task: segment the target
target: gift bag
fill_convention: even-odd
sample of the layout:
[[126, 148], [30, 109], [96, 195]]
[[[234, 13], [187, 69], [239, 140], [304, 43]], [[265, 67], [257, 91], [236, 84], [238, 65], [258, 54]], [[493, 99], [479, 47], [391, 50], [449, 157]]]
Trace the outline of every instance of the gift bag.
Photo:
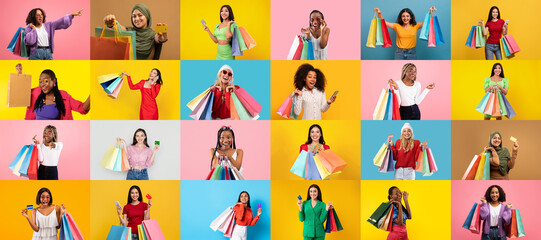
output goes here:
[[463, 177], [462, 176], [462, 180], [474, 180], [475, 178], [476, 173], [480, 163], [481, 156], [479, 155], [475, 155], [469, 165]]
[[238, 27], [238, 28], [243, 40], [245, 43], [247, 49], [250, 49], [256, 46], [256, 43], [252, 37], [246, 30], [243, 26]]
[[295, 102], [295, 98], [292, 98], [292, 105], [290, 113], [290, 118], [293, 119], [297, 119], [298, 117], [297, 113], [296, 115], [294, 111]]
[[517, 227], [518, 237], [521, 237], [525, 236], [525, 232], [522, 219], [521, 218], [520, 211], [517, 209], [513, 209], [516, 213], [517, 223]]
[[38, 151], [37, 146], [34, 146], [34, 147], [32, 150], [31, 156], [28, 169], [27, 171], [27, 175], [30, 180], [37, 180], [38, 162]]
[[284, 101], [281, 105], [277, 111], [278, 114], [285, 118], [289, 118], [292, 110], [293, 103], [294, 93], [291, 93]]
[[474, 203], [474, 204], [466, 218], [466, 219], [462, 227], [469, 230], [473, 219], [474, 213], [476, 209], [478, 204], [476, 203]]
[[476, 110], [482, 113], [484, 113], [484, 109], [485, 109], [489, 100], [491, 92], [486, 92], [485, 94], [479, 103], [476, 108]]
[[19, 167], [18, 172], [14, 174], [16, 174], [18, 176], [28, 177], [27, 173], [29, 166], [32, 153], [37, 147], [36, 145], [30, 145], [28, 151]]
[[427, 13], [425, 16], [423, 24], [423, 26], [420, 31], [419, 39], [426, 40], [428, 40], [429, 32], [430, 18], [431, 20], [430, 13]]
[[343, 170], [347, 164], [345, 161], [331, 150], [327, 149], [328, 150], [319, 151], [317, 154], [322, 163], [331, 173], [335, 173]]
[[482, 232], [481, 225], [480, 210], [481, 204], [477, 204], [477, 205], [475, 208], [470, 226], [469, 225], [469, 230], [473, 233], [479, 233], [481, 230]]
[[488, 114], [489, 115], [493, 114], [494, 102], [495, 97], [495, 93], [491, 93], [488, 100], [485, 108], [483, 112], [484, 114]]
[[476, 49], [477, 48], [476, 45], [477, 39], [476, 41], [477, 35], [477, 26], [474, 30], [474, 33], [472, 38], [471, 47], [472, 48]]
[[486, 43], [486, 38], [483, 34], [483, 27], [480, 26], [476, 26], [476, 30], [475, 45], [477, 48], [482, 47], [484, 47]]
[[[305, 180], [322, 180], [314, 160], [314, 153], [312, 152], [308, 152], [307, 155], [306, 161], [306, 165]], [[321, 159], [319, 156], [318, 157], [321, 161]], [[323, 162], [321, 163], [324, 165], [325, 165]]]
[[430, 171], [428, 159], [427, 149], [425, 148], [424, 147], [422, 152], [423, 158], [423, 176], [430, 176], [433, 174]]
[[507, 42], [506, 42], [504, 37], [503, 36], [500, 40], [500, 43], [502, 50], [503, 48], [502, 53], [506, 53], [505, 54], [506, 57], [510, 57], [512, 54], [507, 44]]
[[31, 75], [13, 73], [9, 73], [9, 79], [7, 95], [7, 107], [26, 107], [30, 106], [31, 96]]
[[383, 44], [384, 42], [383, 47], [385, 48], [390, 47], [392, 46], [392, 42], [387, 28], [386, 23], [384, 19], [380, 19], [382, 28]]
[[385, 202], [380, 204], [380, 205], [376, 210], [370, 217], [367, 221], [374, 226], [378, 228], [379, 228], [379, 220], [385, 217], [389, 211], [389, 209], [392, 209], [392, 205], [390, 201], [389, 202]]
[[384, 87], [381, 92], [375, 109], [373, 115], [373, 120], [383, 120], [387, 104], [388, 98], [388, 92]]
[[504, 103], [502, 97], [503, 94], [501, 93], [497, 93], [498, 101], [500, 109], [501, 116], [504, 117], [502, 116], [507, 116], [508, 114]]
[[490, 161], [491, 155], [488, 151], [486, 154], [486, 159], [484, 165], [483, 173], [483, 177], [482, 180], [490, 180]]
[[382, 27], [385, 27], [386, 29], [386, 26], [384, 26], [381, 24], [381, 20], [380, 18], [376, 18], [376, 45], [384, 45], [383, 33], [382, 32]]
[[150, 220], [144, 220], [142, 223], [144, 230], [145, 234], [148, 236], [150, 240], [165, 240], [165, 238], [158, 223], [156, 219], [152, 219]]
[[290, 171], [296, 175], [299, 176], [303, 178], [305, 178], [306, 168], [307, 164], [306, 161], [308, 156], [308, 152], [303, 150], [303, 151], [300, 152]]
[[431, 174], [437, 171], [438, 171], [438, 169], [431, 149], [427, 147], [426, 149], [428, 160], [429, 169]]
[[63, 215], [63, 218], [65, 218], [65, 221], [69, 227], [70, 232], [71, 234], [71, 238], [69, 239], [78, 240], [84, 240], [84, 238], [72, 216], [70, 213], [65, 213], [67, 214]]
[[114, 39], [115, 36], [120, 37], [121, 37], [122, 41], [128, 42], [130, 47], [129, 54], [129, 60], [137, 60], [137, 53], [136, 49], [137, 44], [136, 39], [136, 32], [134, 31], [125, 31], [121, 29], [123, 28], [116, 28], [110, 29], [104, 26], [105, 27], [96, 27], [95, 30], [94, 36], [97, 37], [107, 38], [110, 39]]
[[476, 30], [476, 26], [472, 26], [466, 42], [465, 44], [467, 47], [471, 47], [472, 45], [472, 41]]
[[327, 219], [325, 231], [327, 233], [335, 232], [338, 231], [343, 230], [343, 229], [336, 213], [334, 207], [332, 208], [330, 208], [327, 215]]
[[59, 238], [57, 239], [62, 240], [73, 240], [73, 235], [72, 237], [71, 231], [66, 219], [66, 215], [64, 213], [61, 218], [60, 225], [59, 234], [58, 232]]
[[113, 171], [121, 171], [122, 167], [122, 148], [119, 146], [117, 150], [117, 153], [113, 169]]
[[378, 223], [379, 227], [379, 229], [383, 230], [388, 231], [389, 227], [389, 223], [392, 227], [392, 219], [393, 207], [392, 204], [384, 218], [381, 218]]
[[507, 226], [505, 226], [506, 230], [506, 236], [509, 238], [516, 238], [518, 237], [517, 220], [516, 213], [513, 208], [512, 210], [511, 208], [511, 213], [512, 215], [510, 224]]
[[109, 146], [101, 160], [100, 165], [110, 170], [114, 170], [114, 167], [118, 156], [119, 150], [120, 150], [118, 141], [116, 141], [114, 145]]
[[380, 166], [381, 166], [388, 148], [388, 147], [387, 143], [383, 143], [383, 145], [381, 146], [373, 160], [374, 164], [375, 165], [379, 167]]
[[234, 215], [234, 212], [232, 207], [228, 207], [216, 218], [211, 222], [210, 227], [213, 231], [217, 231], [227, 220], [230, 215]]
[[513, 36], [511, 35], [506, 35], [502, 38], [504, 38], [507, 45], [511, 54], [513, 54], [520, 51], [520, 49], [517, 44]]
[[478, 168], [477, 169], [474, 179], [475, 180], [483, 180], [483, 175], [485, 166], [486, 158], [486, 152], [485, 154], [484, 152], [480, 154], [481, 156]]
[[234, 27], [233, 32], [233, 34], [231, 42], [232, 53], [230, 54], [233, 56], [242, 56], [243, 54], [241, 50], [240, 42], [238, 38], [237, 31], [238, 33], [238, 28], [236, 27]]
[[314, 157], [314, 161], [316, 165], [318, 171], [321, 179], [327, 179], [331, 174], [324, 166], [321, 162], [321, 161], [315, 154]]
[[211, 176], [210, 180], [220, 180], [220, 177], [221, 171], [223, 167], [219, 164], [217, 164]]
[[95, 37], [91, 36], [90, 42], [91, 52], [91, 60], [130, 60], [130, 43], [121, 40], [127, 40], [127, 38], [111, 39], [99, 37]]
[[390, 149], [388, 149], [385, 154], [382, 162], [378, 169], [379, 172], [386, 173], [389, 164], [390, 156]]
[[251, 95], [246, 92], [246, 90], [241, 87], [239, 87], [239, 88], [234, 91], [236, 92], [234, 92], [242, 104], [248, 112], [252, 117], [258, 117], [258, 116], [262, 109], [262, 105], [257, 102]]
[[428, 47], [436, 47], [435, 30], [434, 23], [432, 15], [431, 14], [430, 20], [431, 18], [430, 23], [428, 31], [429, 32], [428, 39]]
[[287, 57], [285, 58], [288, 60], [299, 60], [300, 58], [300, 53], [299, 55], [299, 59], [295, 59], [295, 54], [296, 56], [297, 51], [299, 51], [299, 47], [302, 52], [302, 45], [301, 45], [299, 40], [299, 36], [296, 35], [294, 38], [293, 42]]
[[332, 211], [334, 220], [336, 227], [336, 231], [340, 231], [343, 230], [343, 226], [342, 226], [335, 209], [333, 206]]
[[395, 93], [392, 87], [389, 89], [391, 89], [392, 101], [393, 115], [392, 120], [401, 120], [401, 118], [399, 108], [400, 107], [398, 103], [398, 97]]
[[127, 154], [124, 148], [121, 148], [121, 156], [122, 162], [121, 171], [126, 171], [130, 170], [130, 167], [129, 162], [127, 156]]
[[24, 28], [20, 27], [16, 30], [16, 32], [7, 47], [7, 48], [9, 51], [14, 52], [14, 49], [18, 39], [20, 38], [21, 31], [24, 32], [25, 30]]
[[509, 119], [510, 119], [515, 116], [516, 116], [516, 114], [514, 110], [509, 103], [509, 102], [505, 96], [504, 94], [500, 94], [501, 97], [504, 104], [505, 110], [506, 108], [507, 116], [505, 116]]
[[208, 93], [210, 90], [210, 88], [208, 88], [196, 97], [190, 101], [187, 105], [188, 108], [193, 111], [196, 107]]
[[374, 48], [376, 47], [377, 29], [377, 22], [378, 18], [376, 17], [376, 13], [375, 13], [371, 22], [368, 35], [367, 40], [366, 46], [369, 47]]
[[392, 106], [392, 95], [390, 91], [390, 89], [386, 89], [387, 93], [387, 103], [385, 109], [384, 116], [383, 120], [392, 120], [392, 111], [393, 113]]
[[440, 45], [445, 43], [443, 37], [443, 36], [439, 22], [438, 18], [437, 16], [433, 14], [433, 18], [432, 18], [434, 26], [435, 35], [436, 45]]

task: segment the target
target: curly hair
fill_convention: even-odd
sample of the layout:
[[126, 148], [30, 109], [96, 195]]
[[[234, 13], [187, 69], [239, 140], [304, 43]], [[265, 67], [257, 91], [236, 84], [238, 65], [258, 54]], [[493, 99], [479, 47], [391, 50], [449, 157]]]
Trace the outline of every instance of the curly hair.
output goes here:
[[402, 26], [404, 25], [404, 22], [403, 22], [401, 17], [404, 12], [410, 14], [410, 22], [409, 22], [411, 26], [415, 26], [417, 23], [415, 19], [415, 16], [412, 11], [408, 8], [403, 8], [399, 13], [397, 19], [397, 23]]
[[305, 80], [307, 77], [309, 72], [312, 71], [316, 73], [316, 77], [317, 81], [316, 80], [315, 88], [321, 91], [324, 91], [326, 83], [326, 79], [323, 73], [318, 69], [309, 64], [302, 64], [297, 70], [294, 77], [294, 85], [296, 89], [302, 90], [302, 88], [306, 85]]
[[505, 202], [506, 200], [506, 195], [503, 189], [498, 185], [491, 185], [486, 191], [484, 196], [486, 201], [489, 202], [491, 202], [491, 199], [490, 194], [493, 188], [497, 188], [499, 193], [499, 196], [498, 201], [501, 202]]
[[47, 22], [46, 21], [46, 15], [44, 11], [40, 8], [33, 8], [29, 13], [26, 19], [26, 23], [27, 25], [31, 23], [34, 25], [38, 24], [37, 23], [37, 20], [35, 16], [38, 10], [42, 12], [43, 18], [43, 23]]

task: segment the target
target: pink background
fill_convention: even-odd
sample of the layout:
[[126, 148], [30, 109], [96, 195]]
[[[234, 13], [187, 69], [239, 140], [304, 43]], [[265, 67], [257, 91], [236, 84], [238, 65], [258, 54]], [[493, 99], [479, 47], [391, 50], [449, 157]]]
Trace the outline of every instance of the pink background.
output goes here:
[[329, 60], [360, 60], [360, 21], [358, 17], [360, 14], [360, 1], [352, 0], [337, 1], [319, 0], [301, 0], [299, 1], [271, 1], [271, 60], [285, 60], [288, 54], [295, 35], [300, 34], [300, 28], [308, 28], [310, 13], [313, 10], [318, 10], [322, 12], [326, 22], [331, 31], [327, 48]]
[[56, 126], [59, 140], [64, 144], [58, 164], [59, 180], [89, 180], [90, 174], [89, 160], [90, 152], [90, 140], [89, 136], [90, 128], [89, 121], [78, 120], [76, 121], [6, 121], [2, 121], [0, 128], [3, 137], [0, 140], [0, 146], [2, 146], [2, 153], [0, 156], [0, 180], [23, 180], [28, 178], [18, 177], [12, 173], [8, 166], [24, 145], [32, 144], [32, 138], [37, 135], [36, 139], [41, 143], [43, 142], [43, 130], [45, 126], [50, 125]]
[[251, 121], [247, 120], [241, 121], [190, 121], [186, 120], [181, 122], [181, 180], [204, 180], [210, 171], [210, 160], [209, 149], [216, 147], [217, 135], [218, 130], [223, 126], [231, 126], [234, 132], [236, 145], [237, 149], [242, 149], [244, 153], [242, 166], [243, 170], [243, 174], [246, 180], [270, 180], [270, 121]]
[[66, 14], [70, 14], [83, 8], [82, 16], [74, 17], [72, 24], [68, 29], [57, 30], [55, 33], [54, 42], [55, 50], [54, 48], [53, 59], [58, 60], [89, 60], [90, 40], [88, 33], [90, 30], [90, 0], [46, 0], [48, 1], [27, 0], [23, 1], [10, 1], [2, 3], [2, 14], [0, 14], [0, 20], [3, 24], [0, 33], [0, 59], [24, 59], [9, 52], [6, 48], [14, 35], [18, 27], [26, 27], [25, 22], [29, 12], [34, 8], [42, 8], [45, 12], [47, 22], [54, 21], [62, 17]]
[[465, 220], [474, 203], [480, 203], [480, 199], [484, 196], [485, 192], [490, 185], [499, 185], [505, 191], [507, 203], [512, 203], [514, 208], [520, 210], [521, 217], [523, 221], [526, 236], [517, 239], [527, 240], [528, 239], [538, 239], [541, 234], [541, 228], [538, 228], [539, 202], [541, 195], [538, 190], [538, 181], [526, 181], [522, 180], [504, 181], [471, 181], [453, 180], [451, 186], [451, 208], [452, 212], [451, 221], [451, 231], [452, 239], [473, 239], [477, 240], [481, 238], [481, 234], [474, 234], [462, 227]]
[[416, 65], [417, 69], [417, 80], [421, 85], [422, 90], [431, 83], [435, 83], [435, 88], [430, 91], [419, 106], [422, 120], [450, 120], [450, 105], [450, 61], [409, 61], [387, 60], [367, 60], [361, 62], [361, 120], [372, 120], [374, 110], [382, 89], [387, 87], [388, 80], [400, 81], [402, 68], [405, 64], [410, 62]]

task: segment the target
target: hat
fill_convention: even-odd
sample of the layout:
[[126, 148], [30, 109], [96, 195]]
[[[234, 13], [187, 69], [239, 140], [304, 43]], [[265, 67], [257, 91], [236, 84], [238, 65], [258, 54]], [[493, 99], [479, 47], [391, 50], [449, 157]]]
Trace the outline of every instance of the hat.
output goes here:
[[233, 70], [229, 65], [225, 64], [220, 68], [218, 73], [219, 73], [226, 69], [229, 70], [233, 75]]
[[402, 133], [404, 129], [409, 128], [411, 131], [413, 135], [413, 130], [410, 124], [406, 122], [403, 126], [401, 130]]

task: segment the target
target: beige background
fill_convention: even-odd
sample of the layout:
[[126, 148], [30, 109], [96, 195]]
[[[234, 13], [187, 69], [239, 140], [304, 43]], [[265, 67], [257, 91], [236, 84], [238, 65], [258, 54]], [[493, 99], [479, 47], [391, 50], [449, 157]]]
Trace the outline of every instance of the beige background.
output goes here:
[[510, 172], [509, 176], [510, 180], [536, 180], [541, 179], [539, 172], [541, 168], [541, 162], [539, 159], [539, 148], [538, 143], [541, 130], [541, 121], [487, 121], [477, 120], [463, 121], [451, 121], [451, 145], [452, 149], [451, 154], [451, 179], [456, 180], [460, 180], [467, 169], [474, 155], [481, 153], [484, 147], [488, 145], [488, 140], [491, 132], [496, 130], [502, 134], [502, 140], [503, 147], [507, 148], [511, 153], [513, 143], [509, 140], [511, 136], [517, 138], [519, 145], [519, 151], [515, 166]]
[[135, 4], [143, 3], [150, 9], [152, 20], [152, 29], [155, 29], [156, 23], [164, 23], [168, 25], [168, 41], [163, 45], [160, 60], [180, 60], [180, 1], [176, 0], [155, 0], [151, 1], [129, 0], [118, 1], [104, 0], [91, 0], [91, 22], [90, 33], [93, 37], [95, 27], [101, 27], [104, 25], [103, 18], [109, 14], [113, 14], [122, 26], [132, 26], [130, 16], [131, 18], [131, 10]]

